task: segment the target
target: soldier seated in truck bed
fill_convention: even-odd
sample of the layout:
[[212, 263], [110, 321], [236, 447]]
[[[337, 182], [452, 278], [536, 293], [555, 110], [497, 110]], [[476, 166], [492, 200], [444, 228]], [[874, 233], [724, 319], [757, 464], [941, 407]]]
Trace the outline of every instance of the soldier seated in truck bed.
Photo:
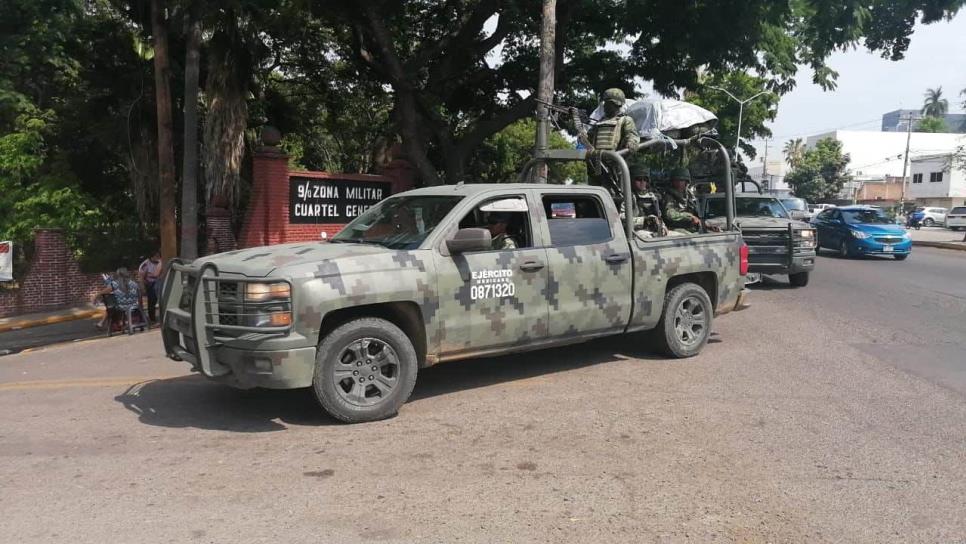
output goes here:
[[[368, 421], [394, 415], [410, 395], [419, 369], [444, 361], [544, 348], [603, 336], [655, 329], [654, 344], [673, 358], [697, 355], [709, 339], [715, 316], [741, 308], [747, 251], [737, 231], [648, 239], [634, 235], [629, 240], [610, 194], [601, 187], [517, 184], [471, 184], [418, 189], [387, 198], [354, 220], [328, 243], [308, 242], [247, 249], [201, 258], [189, 265], [173, 262], [165, 283], [162, 334], [168, 356], [187, 361], [205, 376], [237, 387], [312, 388], [325, 411], [346, 422]], [[493, 247], [486, 219], [493, 213], [504, 214], [516, 247]]]

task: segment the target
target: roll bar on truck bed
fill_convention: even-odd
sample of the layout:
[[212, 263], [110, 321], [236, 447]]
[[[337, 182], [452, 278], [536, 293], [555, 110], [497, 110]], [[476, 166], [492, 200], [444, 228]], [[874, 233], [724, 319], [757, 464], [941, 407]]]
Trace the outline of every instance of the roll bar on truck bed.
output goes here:
[[[669, 140], [653, 139], [641, 143], [635, 150], [625, 149], [618, 151], [605, 150], [599, 151], [590, 151], [579, 149], [537, 149], [531, 159], [522, 168], [519, 177], [519, 182], [526, 182], [535, 166], [542, 163], [584, 161], [595, 154], [599, 154], [600, 158], [607, 161], [620, 172], [625, 211], [633, 209], [633, 194], [629, 169], [624, 156], [636, 153], [645, 153], [664, 149]], [[730, 157], [727, 151], [719, 141], [707, 136], [700, 135], [686, 139], [672, 139], [674, 143], [680, 146], [696, 144], [709, 149], [716, 149], [723, 160], [724, 168], [726, 203], [726, 231], [734, 230], [735, 196]], [[625, 234], [630, 240], [633, 236], [634, 216], [627, 212], [624, 219]]]

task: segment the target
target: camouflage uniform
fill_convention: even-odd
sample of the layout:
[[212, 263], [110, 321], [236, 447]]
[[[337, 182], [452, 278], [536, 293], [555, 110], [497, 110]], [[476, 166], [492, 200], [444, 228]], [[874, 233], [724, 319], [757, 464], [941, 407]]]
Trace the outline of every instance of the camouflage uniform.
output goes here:
[[492, 238], [491, 247], [494, 249], [505, 250], [512, 249], [516, 249], [518, 245], [515, 239], [510, 235], [503, 233]]
[[[619, 114], [625, 102], [624, 93], [619, 89], [613, 88], [605, 91], [603, 97], [604, 108], [607, 116], [596, 123], [588, 132], [588, 137], [595, 150], [601, 151], [608, 150], [636, 149], [639, 143], [639, 137], [635, 123], [631, 117]], [[588, 162], [591, 184], [610, 188], [612, 192], [620, 187], [620, 179], [614, 165], [608, 164], [602, 165], [598, 157], [593, 157]]]
[[[649, 229], [648, 230], [660, 231], [660, 220], [662, 213], [660, 204], [661, 200], [657, 194], [651, 190], [639, 191], [634, 187], [634, 224], [635, 230]], [[630, 168], [633, 188], [633, 181], [638, 179], [645, 178], [649, 179], [649, 173], [643, 165], [633, 164]], [[645, 219], [651, 216], [656, 217], [658, 221], [658, 224], [647, 225]], [[622, 218], [625, 216], [626, 210], [622, 200], [619, 204], [620, 213]]]
[[[678, 192], [672, 186], [667, 189], [664, 196], [664, 219], [667, 226], [671, 229], [692, 233], [700, 231], [699, 226], [694, 223], [694, 218], [699, 217], [696, 196], [693, 189], [689, 184], [683, 192]], [[682, 167], [676, 169], [672, 172], [671, 179], [684, 179], [690, 183], [690, 174], [687, 169]]]

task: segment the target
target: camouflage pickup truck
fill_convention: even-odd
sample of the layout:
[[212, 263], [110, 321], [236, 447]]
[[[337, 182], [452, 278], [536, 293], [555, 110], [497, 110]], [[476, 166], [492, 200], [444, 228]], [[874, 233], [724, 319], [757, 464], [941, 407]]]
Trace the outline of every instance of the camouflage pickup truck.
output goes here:
[[600, 187], [535, 184], [469, 184], [419, 189], [392, 196], [366, 211], [327, 242], [306, 242], [233, 251], [202, 258], [189, 264], [172, 261], [162, 293], [162, 337], [168, 357], [188, 362], [204, 376], [241, 388], [312, 388], [325, 411], [346, 423], [374, 420], [394, 415], [412, 392], [419, 369], [445, 361], [543, 348], [617, 334], [654, 330], [648, 337], [673, 358], [695, 356], [707, 342], [715, 316], [743, 307], [743, 279], [747, 266], [747, 249], [738, 232], [655, 238], [634, 235], [628, 239], [611, 196]]

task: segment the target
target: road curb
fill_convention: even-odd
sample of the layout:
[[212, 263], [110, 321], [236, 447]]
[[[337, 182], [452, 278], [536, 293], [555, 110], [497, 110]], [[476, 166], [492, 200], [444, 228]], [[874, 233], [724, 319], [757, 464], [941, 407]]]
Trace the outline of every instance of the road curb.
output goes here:
[[946, 242], [924, 241], [917, 241], [913, 240], [913, 246], [931, 247], [955, 250], [966, 251], [966, 243], [956, 242]]
[[61, 314], [42, 318], [17, 320], [13, 319], [10, 323], [0, 324], [0, 333], [59, 323], [76, 320], [91, 318], [100, 314], [104, 310], [96, 309], [91, 309], [87, 310], [80, 310], [66, 314]]

